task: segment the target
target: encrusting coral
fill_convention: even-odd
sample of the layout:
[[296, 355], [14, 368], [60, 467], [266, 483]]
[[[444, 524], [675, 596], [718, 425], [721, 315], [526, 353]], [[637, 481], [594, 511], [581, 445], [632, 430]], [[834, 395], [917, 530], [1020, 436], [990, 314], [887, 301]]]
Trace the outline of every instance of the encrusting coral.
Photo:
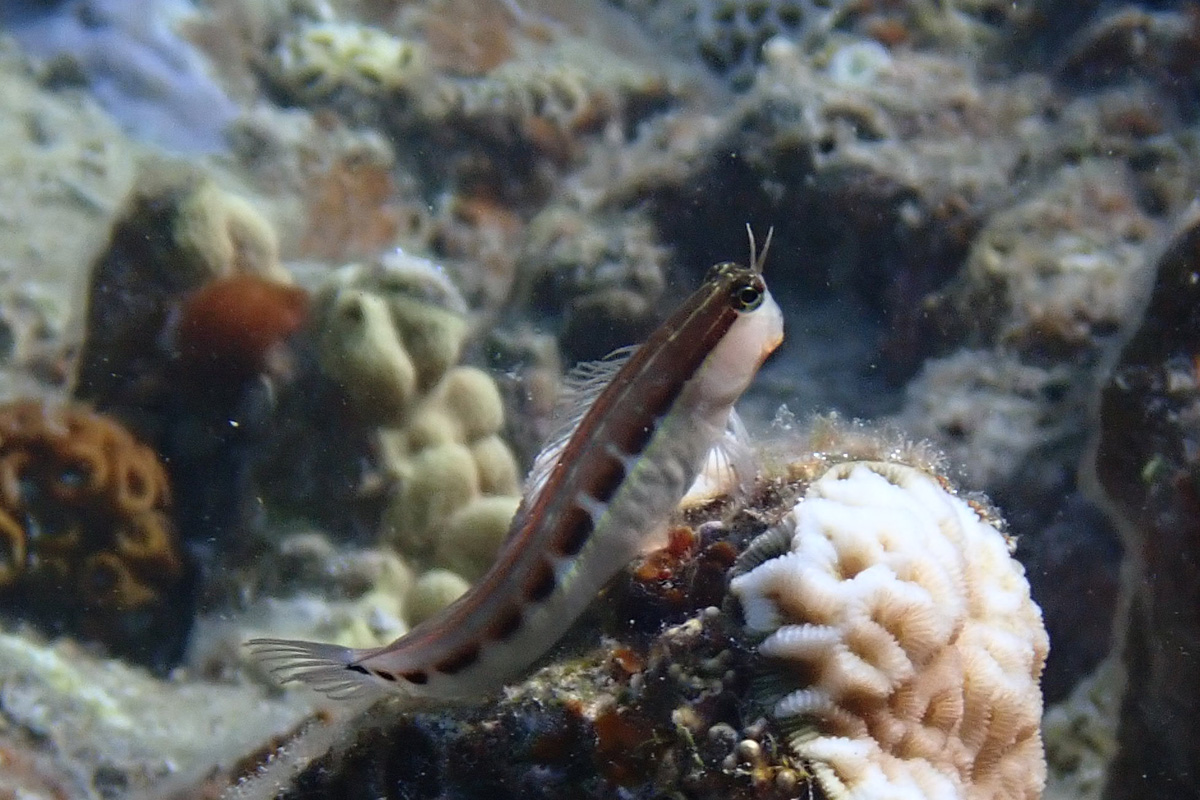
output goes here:
[[349, 23], [313, 22], [286, 37], [276, 49], [272, 74], [289, 92], [304, 100], [312, 101], [326, 99], [340, 90], [353, 90], [366, 95], [396, 93], [411, 89], [429, 75], [428, 53], [422, 43], [391, 36], [377, 28]]
[[809, 486], [805, 498], [771, 531], [751, 545], [744, 559], [755, 567], [734, 579], [730, 589], [741, 601], [748, 627], [767, 635], [757, 649], [779, 668], [779, 693], [772, 714], [788, 729], [791, 748], [807, 763], [830, 798], [1038, 798], [1045, 782], [1045, 760], [1039, 728], [1043, 702], [1038, 682], [1048, 650], [1048, 639], [1020, 566], [1010, 557], [1009, 545], [988, 512], [949, 492], [940, 478], [904, 464], [850, 461], [833, 467]]
[[[168, 509], [171, 498], [166, 474], [156, 455], [113, 420], [81, 407], [56, 405], [28, 399], [0, 407], [0, 601], [21, 616], [32, 618], [53, 630], [70, 630], [103, 642], [119, 653], [130, 654], [140, 645], [157, 651], [178, 646], [190, 620], [171, 616], [186, 571]], [[163, 635], [175, 627], [175, 635]]]
[[483, 371], [458, 364], [469, 331], [464, 300], [437, 267], [429, 262], [398, 252], [374, 265], [353, 265], [338, 272], [316, 301], [316, 327], [320, 332], [318, 346], [322, 368], [339, 383], [363, 424], [375, 426], [383, 477], [391, 489], [382, 520], [386, 538], [407, 558], [449, 569], [470, 580], [483, 573], [503, 537], [519, 500], [519, 472], [514, 456], [500, 436], [504, 421], [503, 404], [494, 380]]

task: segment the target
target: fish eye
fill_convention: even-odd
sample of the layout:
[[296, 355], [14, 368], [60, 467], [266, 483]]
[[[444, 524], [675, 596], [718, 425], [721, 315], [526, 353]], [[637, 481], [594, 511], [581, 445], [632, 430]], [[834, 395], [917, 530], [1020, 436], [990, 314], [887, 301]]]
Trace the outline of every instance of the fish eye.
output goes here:
[[756, 277], [734, 287], [731, 293], [731, 304], [737, 311], [748, 312], [757, 309], [761, 304], [765, 295], [765, 286], [760, 278]]

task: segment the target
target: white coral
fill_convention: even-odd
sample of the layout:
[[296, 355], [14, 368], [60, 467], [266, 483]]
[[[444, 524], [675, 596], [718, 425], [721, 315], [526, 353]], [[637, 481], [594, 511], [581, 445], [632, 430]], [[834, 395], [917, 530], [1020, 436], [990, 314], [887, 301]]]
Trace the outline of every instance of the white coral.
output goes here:
[[1039, 798], [1045, 779], [1045, 761], [1039, 727], [1042, 705], [1039, 680], [1049, 645], [1039, 609], [1031, 600], [1022, 567], [1011, 558], [1005, 537], [969, 504], [948, 491], [937, 478], [910, 466], [876, 462], [851, 462], [834, 467], [811, 485], [806, 496], [780, 523], [792, 535], [790, 551], [734, 579], [732, 589], [742, 602], [748, 627], [768, 635], [760, 646], [761, 654], [781, 663], [794, 689], [775, 704], [774, 714], [798, 729], [790, 743], [832, 798], [926, 798]]

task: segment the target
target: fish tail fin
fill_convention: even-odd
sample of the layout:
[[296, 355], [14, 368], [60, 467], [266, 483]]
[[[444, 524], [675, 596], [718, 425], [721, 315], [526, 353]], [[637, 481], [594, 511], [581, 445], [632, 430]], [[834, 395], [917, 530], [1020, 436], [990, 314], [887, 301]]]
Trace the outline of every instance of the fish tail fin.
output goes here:
[[382, 688], [375, 677], [357, 662], [368, 652], [340, 646], [299, 640], [256, 638], [246, 642], [246, 646], [256, 661], [260, 664], [279, 682], [300, 681], [332, 699], [345, 699], [358, 697]]

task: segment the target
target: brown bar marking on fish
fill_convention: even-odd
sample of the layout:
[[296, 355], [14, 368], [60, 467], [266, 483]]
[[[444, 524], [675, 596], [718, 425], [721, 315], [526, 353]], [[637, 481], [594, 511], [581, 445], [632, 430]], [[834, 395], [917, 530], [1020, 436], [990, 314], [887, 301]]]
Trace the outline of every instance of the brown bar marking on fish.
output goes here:
[[561, 517], [550, 546], [554, 553], [561, 557], [572, 557], [578, 554], [587, 543], [595, 527], [595, 522], [590, 514], [576, 503], [568, 509]]
[[453, 675], [469, 667], [478, 661], [480, 654], [480, 645], [476, 643], [471, 643], [434, 665], [435, 670], [446, 675]]
[[[582, 507], [577, 501], [561, 513], [553, 531], [550, 549], [561, 557], [572, 557], [578, 555], [586, 545], [599, 521], [589, 509]], [[578, 482], [594, 488], [585, 492], [598, 505], [608, 504], [617, 492], [626, 477], [625, 465], [622, 460], [606, 450], [581, 471]]]
[[552, 595], [556, 587], [557, 583], [553, 567], [544, 559], [539, 559], [529, 573], [523, 586], [523, 594], [526, 600], [531, 603], [540, 603]]
[[486, 636], [495, 641], [504, 641], [513, 635], [520, 627], [522, 623], [522, 612], [519, 606], [510, 604], [497, 614], [485, 632]]

